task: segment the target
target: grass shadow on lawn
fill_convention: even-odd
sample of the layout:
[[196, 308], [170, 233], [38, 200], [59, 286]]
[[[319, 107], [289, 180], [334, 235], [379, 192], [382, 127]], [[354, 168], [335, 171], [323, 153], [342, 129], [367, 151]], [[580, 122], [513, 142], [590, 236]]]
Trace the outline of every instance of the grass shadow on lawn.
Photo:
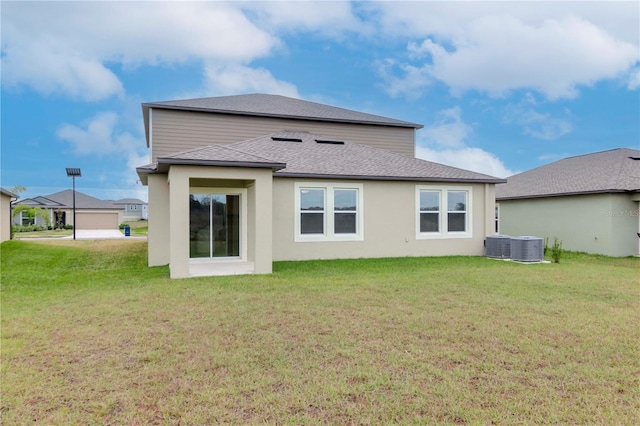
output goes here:
[[638, 393], [639, 259], [615, 259], [578, 254], [565, 255], [561, 264], [525, 265], [468, 257], [372, 259], [275, 263], [273, 275], [222, 277], [170, 280], [167, 267], [146, 268], [146, 241], [10, 242], [0, 245], [2, 273], [2, 418], [7, 424], [38, 423], [198, 424], [229, 423], [349, 424], [410, 423], [588, 423], [633, 424], [640, 409]]

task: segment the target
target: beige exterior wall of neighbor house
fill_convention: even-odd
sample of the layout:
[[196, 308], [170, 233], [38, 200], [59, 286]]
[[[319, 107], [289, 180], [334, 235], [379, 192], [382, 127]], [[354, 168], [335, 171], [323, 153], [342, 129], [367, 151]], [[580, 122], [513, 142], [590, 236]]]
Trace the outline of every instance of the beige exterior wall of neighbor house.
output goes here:
[[360, 124], [303, 120], [210, 113], [150, 108], [151, 128], [150, 133], [152, 162], [155, 162], [157, 158], [178, 152], [214, 144], [228, 144], [247, 140], [285, 130], [297, 130], [306, 131], [328, 137], [383, 149], [413, 157], [415, 129], [410, 128]]
[[10, 239], [11, 235], [11, 197], [3, 192], [0, 192], [0, 242], [6, 241]]
[[[273, 256], [274, 260], [293, 260], [421, 256], [476, 255], [480, 256], [484, 254], [484, 240], [487, 235], [493, 235], [495, 199], [493, 193], [493, 185], [475, 184], [374, 181], [358, 181], [363, 190], [364, 238], [360, 241], [328, 241], [296, 242], [295, 217], [299, 214], [295, 205], [296, 183], [311, 181], [307, 179], [275, 178], [273, 189], [274, 196], [273, 215]], [[447, 188], [469, 188], [472, 195], [471, 238], [417, 238], [417, 216], [416, 187], [424, 185]], [[327, 183], [332, 184], [340, 183], [353, 184], [354, 181], [314, 179], [313, 184]]]
[[[184, 278], [193, 276], [194, 266], [190, 260], [189, 247], [190, 223], [190, 209], [189, 196], [191, 188], [210, 188], [214, 191], [218, 188], [241, 188], [246, 194], [241, 201], [242, 208], [246, 213], [246, 228], [241, 230], [241, 238], [245, 244], [246, 258], [239, 260], [252, 265], [250, 273], [272, 273], [272, 170], [228, 167], [171, 166], [168, 175], [150, 175], [148, 183], [149, 187], [149, 266], [169, 263], [171, 278]], [[218, 260], [211, 260], [207, 266], [198, 260], [198, 268], [209, 267], [215, 276], [216, 267], [229, 267]], [[165, 228], [152, 238], [152, 230], [159, 230], [160, 226]], [[167, 215], [157, 213], [165, 211]]]
[[638, 203], [633, 201], [629, 194], [598, 194], [499, 201], [500, 209], [500, 234], [515, 236], [530, 235], [549, 239], [550, 244], [556, 236], [562, 241], [563, 249], [612, 256], [629, 256], [638, 255], [638, 231], [639, 233]]

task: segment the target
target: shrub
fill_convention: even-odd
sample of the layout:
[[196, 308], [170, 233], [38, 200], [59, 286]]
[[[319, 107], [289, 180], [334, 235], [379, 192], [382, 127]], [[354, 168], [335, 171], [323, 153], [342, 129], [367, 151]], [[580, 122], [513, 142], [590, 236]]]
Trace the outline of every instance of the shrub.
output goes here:
[[563, 250], [562, 249], [562, 241], [560, 240], [556, 237], [554, 237], [554, 240], [553, 244], [550, 249], [551, 251], [551, 256], [554, 263], [560, 263], [560, 259], [562, 255]]
[[46, 227], [45, 226], [35, 225], [14, 225], [13, 228], [13, 233], [42, 231], [46, 229]]
[[65, 224], [63, 227], [63, 229], [67, 230], [72, 229], [73, 229], [73, 225], [69, 224]]

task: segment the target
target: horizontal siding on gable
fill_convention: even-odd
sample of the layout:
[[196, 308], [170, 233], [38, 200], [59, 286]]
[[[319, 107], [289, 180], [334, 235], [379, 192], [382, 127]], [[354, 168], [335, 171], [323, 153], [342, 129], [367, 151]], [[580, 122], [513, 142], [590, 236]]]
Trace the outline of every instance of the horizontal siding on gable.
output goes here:
[[301, 120], [266, 117], [259, 117], [158, 109], [152, 109], [152, 161], [156, 162], [156, 158], [187, 150], [214, 144], [229, 144], [285, 130], [300, 130], [324, 136], [379, 148], [413, 157], [414, 153], [414, 129], [410, 128]]

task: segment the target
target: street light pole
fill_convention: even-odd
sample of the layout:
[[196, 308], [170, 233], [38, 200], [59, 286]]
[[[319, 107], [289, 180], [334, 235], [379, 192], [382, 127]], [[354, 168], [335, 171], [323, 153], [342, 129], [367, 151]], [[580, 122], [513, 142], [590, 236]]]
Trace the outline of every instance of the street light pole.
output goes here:
[[76, 240], [76, 213], [75, 190], [75, 177], [81, 177], [81, 172], [79, 168], [66, 168], [67, 177], [68, 176], [72, 177], [73, 183], [73, 239]]

